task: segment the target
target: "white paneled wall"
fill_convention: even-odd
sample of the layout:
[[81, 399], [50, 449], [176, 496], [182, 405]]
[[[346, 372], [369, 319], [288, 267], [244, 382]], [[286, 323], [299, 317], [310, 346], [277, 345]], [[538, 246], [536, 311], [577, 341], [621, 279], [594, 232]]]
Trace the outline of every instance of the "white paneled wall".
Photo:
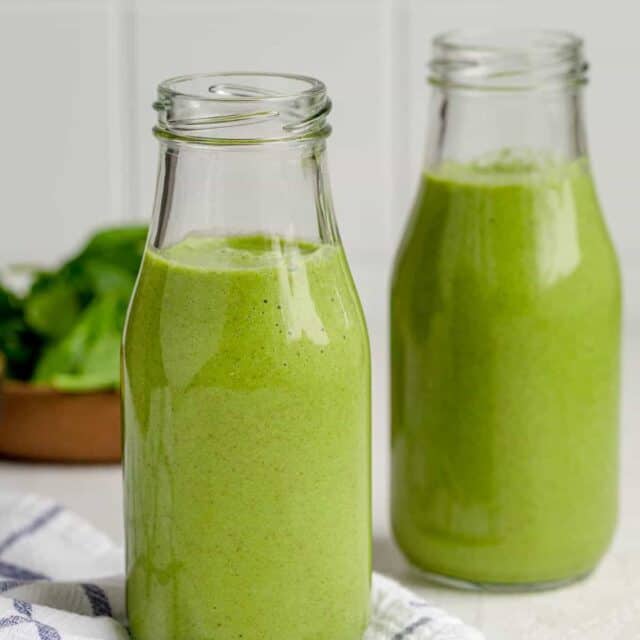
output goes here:
[[570, 0], [231, 0], [0, 0], [0, 55], [3, 86], [1, 112], [3, 126], [2, 189], [5, 223], [0, 239], [3, 261], [30, 259], [55, 260], [98, 223], [134, 217], [145, 218], [150, 210], [156, 164], [156, 146], [150, 131], [155, 115], [150, 107], [158, 81], [171, 75], [208, 70], [245, 69], [299, 72], [318, 76], [326, 82], [335, 104], [330, 155], [335, 197], [345, 244], [357, 260], [371, 261], [389, 254], [399, 236], [420, 168], [427, 96], [424, 78], [430, 38], [437, 32], [457, 26], [507, 26], [540, 25], [571, 29], [585, 35], [593, 68], [588, 100], [591, 147], [601, 194], [616, 241], [626, 262], [631, 264], [640, 246], [639, 188], [637, 151], [640, 141], [640, 90], [636, 81], [640, 42], [636, 35], [638, 13], [632, 0], [610, 0], [607, 4]]
[[121, 202], [122, 192], [115, 162], [122, 142], [110, 133], [109, 124], [115, 110], [109, 94], [120, 81], [114, 74], [111, 41], [113, 34], [110, 7], [98, 3], [68, 4], [17, 2], [0, 2], [0, 57], [1, 63], [0, 119], [2, 134], [2, 152], [0, 156], [2, 227], [0, 234], [2, 262], [41, 259], [49, 260], [72, 247], [82, 233], [100, 221], [111, 219]]
[[[428, 92], [425, 80], [430, 38], [437, 32], [459, 26], [556, 26], [579, 32], [586, 38], [593, 71], [588, 97], [588, 121], [594, 164], [605, 210], [625, 266], [628, 304], [631, 308], [640, 291], [640, 188], [638, 152], [640, 145], [640, 108], [638, 10], [634, 0], [610, 0], [606, 3], [579, 0], [135, 0], [0, 0], [0, 37], [2, 153], [0, 157], [2, 218], [0, 262], [57, 260], [75, 247], [97, 225], [119, 220], [147, 218], [151, 208], [156, 166], [156, 144], [150, 131], [155, 115], [151, 108], [157, 82], [169, 76], [193, 72], [231, 70], [264, 70], [298, 72], [324, 79], [334, 103], [330, 164], [339, 223], [368, 316], [374, 361], [374, 412], [377, 438], [387, 438], [387, 351], [386, 292], [392, 253], [405, 220], [420, 169]], [[378, 452], [376, 482], [378, 492], [385, 492], [386, 457]], [[640, 314], [629, 315], [632, 324]]]

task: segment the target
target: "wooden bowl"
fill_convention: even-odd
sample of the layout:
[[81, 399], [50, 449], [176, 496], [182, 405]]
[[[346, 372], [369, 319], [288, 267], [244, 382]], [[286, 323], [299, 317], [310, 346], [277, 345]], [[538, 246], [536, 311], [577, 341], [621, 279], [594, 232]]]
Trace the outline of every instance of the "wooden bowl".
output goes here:
[[8, 380], [4, 382], [0, 402], [0, 456], [38, 461], [85, 463], [116, 463], [121, 459], [120, 410], [119, 395], [116, 391], [75, 394], [59, 392], [50, 387]]

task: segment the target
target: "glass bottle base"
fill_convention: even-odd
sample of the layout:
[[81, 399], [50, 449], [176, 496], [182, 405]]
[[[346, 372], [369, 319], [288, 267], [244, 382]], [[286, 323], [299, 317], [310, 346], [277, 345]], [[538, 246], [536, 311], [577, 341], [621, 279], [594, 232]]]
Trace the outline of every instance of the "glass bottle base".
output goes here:
[[571, 577], [554, 580], [535, 582], [510, 583], [473, 581], [421, 569], [408, 560], [412, 573], [424, 581], [459, 590], [488, 592], [493, 593], [527, 593], [554, 590], [582, 581], [592, 574], [593, 569]]

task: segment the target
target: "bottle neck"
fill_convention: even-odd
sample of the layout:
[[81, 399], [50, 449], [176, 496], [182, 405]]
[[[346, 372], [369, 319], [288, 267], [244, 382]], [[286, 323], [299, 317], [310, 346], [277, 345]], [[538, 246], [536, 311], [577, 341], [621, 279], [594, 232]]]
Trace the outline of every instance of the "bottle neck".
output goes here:
[[426, 168], [433, 168], [444, 162], [468, 163], [482, 161], [506, 152], [518, 156], [567, 162], [587, 154], [584, 128], [581, 86], [543, 90], [489, 91], [435, 86], [430, 109], [426, 157]]
[[583, 123], [582, 92], [587, 80], [588, 65], [584, 57], [583, 41], [569, 32], [524, 29], [514, 30], [470, 29], [442, 34], [434, 39], [429, 79], [434, 87], [426, 162], [429, 168], [445, 162], [486, 164], [505, 158], [522, 158], [524, 162], [569, 162], [587, 153]]
[[325, 139], [308, 140], [251, 145], [209, 146], [161, 140], [157, 186], [150, 242], [153, 248], [163, 248], [178, 242], [190, 234], [227, 235], [255, 235], [327, 243], [339, 243], [327, 174]]

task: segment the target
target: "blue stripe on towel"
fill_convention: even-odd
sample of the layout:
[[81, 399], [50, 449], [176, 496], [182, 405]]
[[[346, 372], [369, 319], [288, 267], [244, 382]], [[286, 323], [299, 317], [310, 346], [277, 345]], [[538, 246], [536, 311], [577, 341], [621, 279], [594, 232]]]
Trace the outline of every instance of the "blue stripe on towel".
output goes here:
[[0, 619], [0, 629], [25, 624], [29, 625], [34, 624], [37, 630], [39, 640], [62, 640], [58, 631], [54, 628], [38, 620], [33, 618], [33, 608], [31, 603], [23, 601], [19, 599], [13, 599], [14, 609], [21, 615], [10, 615]]
[[63, 507], [56, 505], [51, 507], [28, 524], [8, 535], [0, 544], [0, 555], [5, 552], [7, 548], [22, 538], [32, 534], [46, 524], [59, 513], [60, 513]]
[[422, 617], [417, 620], [399, 632], [394, 635], [391, 640], [404, 640], [408, 638], [414, 631], [423, 626], [431, 622], [431, 618], [427, 617]]
[[0, 580], [0, 594], [18, 587], [22, 586], [22, 585], [30, 583], [32, 581], [16, 580], [6, 580], [4, 581]]
[[37, 623], [37, 627], [40, 640], [63, 640], [57, 630], [50, 626], [42, 623]]
[[21, 580], [25, 581], [32, 580], [49, 580], [44, 574], [38, 573], [11, 563], [5, 562], [0, 560], [0, 576], [13, 580]]
[[0, 629], [6, 627], [13, 626], [24, 623], [25, 619], [20, 616], [13, 615], [0, 619]]
[[104, 590], [97, 585], [88, 583], [81, 585], [90, 603], [94, 617], [105, 616], [112, 617], [112, 610], [107, 596]]
[[32, 607], [31, 603], [23, 601], [24, 600], [14, 599], [14, 608], [20, 613], [30, 618], [32, 617]]

